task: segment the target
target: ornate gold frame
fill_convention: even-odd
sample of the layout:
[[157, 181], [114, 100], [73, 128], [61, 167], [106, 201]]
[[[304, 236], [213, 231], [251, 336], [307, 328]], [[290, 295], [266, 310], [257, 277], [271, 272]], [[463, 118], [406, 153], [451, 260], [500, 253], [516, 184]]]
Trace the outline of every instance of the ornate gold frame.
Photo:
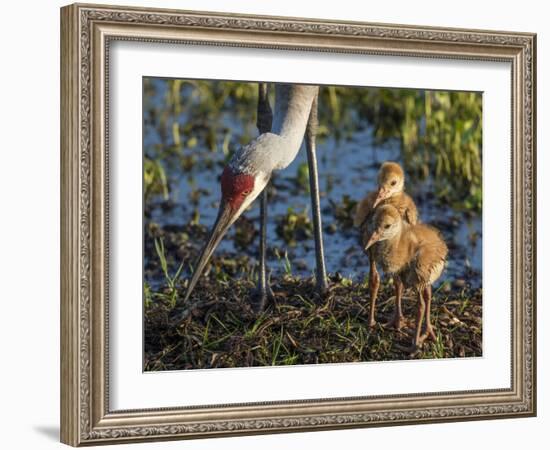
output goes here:
[[[536, 360], [535, 311], [536, 286], [535, 133], [536, 38], [534, 34], [286, 18], [74, 4], [61, 9], [61, 375], [61, 441], [74, 446], [152, 440], [320, 430], [327, 429], [528, 416], [536, 414]], [[462, 59], [508, 61], [512, 67], [512, 300], [512, 386], [508, 389], [381, 397], [299, 401], [153, 410], [110, 411], [108, 398], [107, 269], [107, 145], [107, 66], [111, 40], [128, 40], [208, 44], [230, 46]]]

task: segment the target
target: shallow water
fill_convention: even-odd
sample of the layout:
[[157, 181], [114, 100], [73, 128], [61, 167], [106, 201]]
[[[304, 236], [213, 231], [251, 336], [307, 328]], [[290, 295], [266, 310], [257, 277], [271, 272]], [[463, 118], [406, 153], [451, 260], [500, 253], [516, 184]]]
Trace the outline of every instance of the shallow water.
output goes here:
[[[336, 140], [330, 137], [318, 142], [319, 181], [322, 193], [321, 202], [323, 229], [333, 231], [324, 233], [324, 240], [327, 270], [331, 273], [337, 272], [358, 281], [364, 278], [368, 270], [368, 261], [358, 244], [357, 232], [352, 228], [343, 229], [335, 219], [331, 202], [340, 203], [345, 195], [356, 201], [376, 188], [376, 175], [381, 163], [387, 160], [400, 161], [400, 143], [396, 140], [383, 145], [374, 144], [371, 126], [364, 124], [348, 139]], [[213, 152], [199, 145], [191, 150], [185, 148], [184, 155], [195, 153], [199, 162], [188, 172], [183, 171], [177, 161], [162, 161], [171, 184], [171, 199], [176, 206], [168, 210], [162, 207], [162, 198], [153, 198], [147, 206], [151, 216], [147, 219], [162, 225], [182, 225], [190, 221], [196, 208], [200, 214], [199, 222], [210, 228], [216, 217], [220, 198], [219, 177], [226, 156], [221, 151]], [[448, 265], [440, 281], [459, 282], [464, 280], [475, 288], [481, 286], [482, 247], [482, 223], [480, 215], [462, 213], [439, 204], [431, 192], [432, 179], [414, 183], [408, 179], [407, 190], [417, 204], [421, 221], [435, 226], [441, 230], [449, 246]], [[314, 239], [298, 240], [296, 247], [289, 247], [275, 231], [277, 217], [285, 214], [290, 207], [296, 212], [310, 211], [310, 197], [308, 192], [297, 187], [296, 178], [299, 166], [307, 162], [305, 149], [303, 145], [298, 157], [286, 170], [277, 173], [273, 181], [276, 193], [269, 201], [268, 246], [279, 248], [280, 254], [287, 250], [294, 275], [311, 276], [315, 269]], [[154, 123], [144, 127], [144, 151], [150, 156], [164, 140]], [[156, 94], [148, 98], [148, 102], [160, 111], [164, 108], [165, 88], [163, 80], [155, 80]], [[238, 118], [223, 114], [222, 123], [238, 136], [246, 125], [250, 131], [251, 123], [244, 123]], [[268, 266], [273, 276], [285, 272], [283, 260], [270, 251]], [[242, 253], [234, 244], [234, 228], [220, 244], [220, 250], [232, 253]], [[244, 215], [258, 226], [260, 202], [256, 201]], [[257, 257], [257, 237], [246, 251], [252, 258]], [[182, 114], [176, 119], [181, 123], [193, 119]], [[189, 201], [192, 193], [196, 204]], [[200, 163], [207, 159], [214, 164]]]

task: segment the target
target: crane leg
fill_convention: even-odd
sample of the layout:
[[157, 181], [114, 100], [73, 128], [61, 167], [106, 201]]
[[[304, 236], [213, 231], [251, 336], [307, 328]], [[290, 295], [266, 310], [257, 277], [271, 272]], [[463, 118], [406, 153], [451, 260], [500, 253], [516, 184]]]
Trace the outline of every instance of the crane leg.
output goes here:
[[324, 255], [320, 205], [320, 200], [317, 165], [316, 154], [316, 138], [318, 127], [318, 97], [316, 96], [313, 102], [306, 130], [306, 143], [308, 163], [310, 188], [316, 253], [316, 289], [319, 294], [325, 294], [328, 289]]
[[404, 317], [402, 311], [402, 297], [404, 286], [401, 280], [398, 276], [395, 276], [393, 280], [394, 280], [395, 290], [395, 307], [394, 316], [391, 321], [386, 324], [386, 326], [392, 327], [400, 331], [404, 324]]
[[415, 334], [412, 345], [410, 349], [410, 353], [414, 354], [418, 353], [421, 349], [422, 344], [426, 338], [421, 333], [423, 321], [426, 309], [426, 301], [424, 289], [418, 288], [418, 300], [416, 321], [415, 328]]
[[[253, 296], [256, 302], [255, 307], [256, 311], [263, 311], [268, 301], [273, 298], [273, 294], [269, 285], [267, 276], [266, 253], [267, 214], [267, 186], [260, 196], [260, 231], [259, 254], [258, 284]], [[271, 131], [272, 123], [272, 111], [269, 103], [268, 94], [268, 87], [267, 83], [259, 83], [259, 93], [257, 115], [257, 128], [261, 134]]]
[[436, 341], [437, 337], [433, 328], [431, 321], [431, 310], [432, 294], [432, 290], [431, 286], [427, 286], [424, 290], [424, 296], [426, 300], [425, 323], [426, 321], [423, 337], [427, 338], [431, 338], [432, 340]]
[[370, 272], [369, 275], [369, 285], [368, 285], [370, 296], [369, 324], [369, 327], [374, 327], [376, 324], [375, 313], [377, 296], [380, 284], [380, 277], [376, 267], [376, 263], [372, 255], [372, 249], [369, 249]]

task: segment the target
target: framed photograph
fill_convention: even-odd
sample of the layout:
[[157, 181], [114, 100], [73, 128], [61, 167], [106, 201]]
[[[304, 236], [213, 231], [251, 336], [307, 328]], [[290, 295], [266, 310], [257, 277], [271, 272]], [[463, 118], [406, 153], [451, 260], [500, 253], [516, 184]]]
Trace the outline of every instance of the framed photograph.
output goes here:
[[74, 4], [61, 9], [61, 275], [61, 441], [74, 446], [98, 444], [532, 416], [536, 414], [535, 258], [536, 35], [529, 33], [441, 28]]

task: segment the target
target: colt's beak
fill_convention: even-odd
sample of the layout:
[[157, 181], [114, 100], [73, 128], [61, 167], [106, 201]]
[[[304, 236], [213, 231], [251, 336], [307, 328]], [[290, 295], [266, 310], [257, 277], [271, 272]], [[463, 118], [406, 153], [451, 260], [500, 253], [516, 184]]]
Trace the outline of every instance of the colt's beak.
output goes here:
[[185, 293], [184, 304], [188, 300], [196, 284], [209, 260], [210, 257], [229, 228], [232, 223], [237, 219], [237, 212], [232, 209], [229, 203], [222, 201], [219, 210], [217, 218], [207, 242], [202, 250], [199, 258], [195, 265], [194, 272], [189, 283], [186, 294]]
[[378, 191], [377, 197], [374, 203], [373, 208], [377, 206], [380, 202], [388, 197], [389, 193], [390, 192], [383, 187], [380, 187]]
[[367, 251], [372, 245], [378, 241], [380, 237], [380, 233], [378, 231], [374, 231], [370, 237], [366, 245], [364, 250]]

